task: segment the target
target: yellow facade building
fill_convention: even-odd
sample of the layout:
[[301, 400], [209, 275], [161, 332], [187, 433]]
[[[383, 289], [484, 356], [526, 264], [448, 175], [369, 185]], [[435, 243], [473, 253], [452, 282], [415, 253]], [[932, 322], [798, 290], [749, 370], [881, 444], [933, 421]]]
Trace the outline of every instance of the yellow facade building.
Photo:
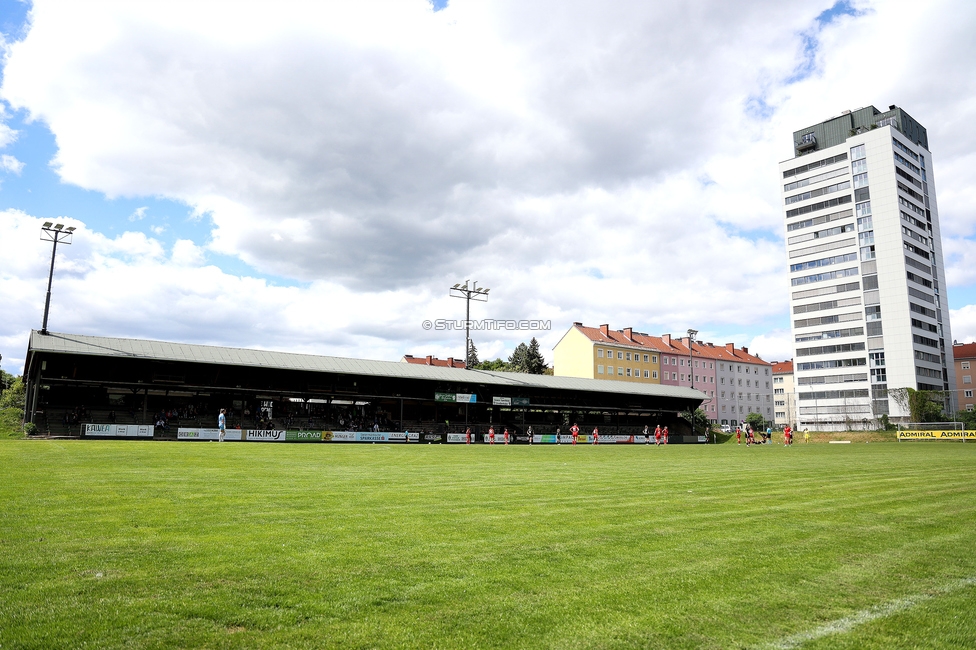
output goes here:
[[636, 332], [630, 328], [611, 330], [607, 324], [598, 327], [586, 327], [576, 321], [554, 348], [553, 364], [555, 375], [586, 378], [661, 384], [660, 355], [664, 349], [660, 338]]

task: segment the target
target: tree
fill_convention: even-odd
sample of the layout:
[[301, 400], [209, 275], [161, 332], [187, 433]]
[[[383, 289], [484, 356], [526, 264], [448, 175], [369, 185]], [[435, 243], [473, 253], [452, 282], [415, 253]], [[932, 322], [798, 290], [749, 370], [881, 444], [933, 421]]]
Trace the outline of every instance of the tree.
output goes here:
[[[14, 377], [9, 385], [0, 392], [0, 408], [16, 408], [23, 409], [25, 405], [25, 397], [26, 391], [22, 377]], [[6, 377], [3, 377], [4, 381], [6, 381]]]
[[0, 369], [0, 395], [6, 389], [10, 388], [16, 378], [17, 377]]
[[512, 370], [509, 363], [497, 357], [495, 360], [487, 360], [480, 363], [472, 369], [474, 369], [493, 371], [512, 372]]
[[943, 406], [939, 392], [933, 391], [918, 390], [911, 388], [901, 388], [899, 389], [889, 389], [888, 394], [903, 410], [907, 410], [911, 421], [919, 423], [944, 421]]
[[700, 408], [691, 413], [687, 411], [680, 413], [682, 417], [689, 422], [692, 426], [693, 433], [697, 435], [705, 435], [711, 430], [711, 423], [706, 412]]
[[746, 416], [745, 423], [750, 426], [756, 431], [760, 431], [765, 429], [765, 421], [763, 417], [760, 413], [751, 413]]
[[546, 367], [545, 361], [540, 351], [540, 347], [537, 340], [534, 336], [529, 343], [526, 358], [526, 362], [527, 372], [531, 374], [544, 374]]
[[529, 347], [523, 342], [517, 346], [508, 360], [511, 371], [522, 373], [529, 373]]
[[473, 369], [478, 367], [480, 363], [478, 358], [478, 354], [477, 349], [473, 341], [469, 341], [470, 346], [467, 352], [466, 361], [466, 368]]
[[961, 410], [956, 412], [955, 421], [964, 423], [966, 430], [976, 430], [976, 411], [971, 411]]

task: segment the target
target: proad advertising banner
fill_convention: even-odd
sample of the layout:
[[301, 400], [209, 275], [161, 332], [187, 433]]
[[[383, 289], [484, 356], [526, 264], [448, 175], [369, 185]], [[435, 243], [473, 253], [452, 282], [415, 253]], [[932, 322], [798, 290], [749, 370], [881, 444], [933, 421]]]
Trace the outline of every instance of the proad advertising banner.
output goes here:
[[322, 442], [324, 439], [324, 432], [320, 431], [286, 431], [285, 438], [286, 442]]

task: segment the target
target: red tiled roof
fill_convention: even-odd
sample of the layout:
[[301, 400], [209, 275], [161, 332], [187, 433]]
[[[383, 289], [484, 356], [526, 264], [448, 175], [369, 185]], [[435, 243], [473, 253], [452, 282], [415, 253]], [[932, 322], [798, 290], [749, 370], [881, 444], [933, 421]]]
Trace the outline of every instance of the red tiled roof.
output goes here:
[[462, 368], [466, 368], [466, 363], [461, 360], [457, 360], [453, 358], [441, 359], [432, 356], [422, 357], [415, 357], [411, 355], [404, 355], [402, 361], [413, 364], [443, 367]]
[[[670, 353], [678, 355], [688, 355], [689, 349], [685, 340], [668, 335], [654, 336], [633, 331], [629, 328], [622, 330], [613, 330], [608, 327], [589, 327], [574, 322], [574, 327], [595, 343], [603, 343], [643, 349], [649, 349], [664, 353]], [[741, 348], [735, 348], [732, 343], [721, 346], [696, 341], [693, 347], [693, 356], [747, 363], [769, 365], [769, 363]]]
[[773, 362], [773, 367], [772, 371], [774, 375], [777, 374], [791, 374], [794, 372], [793, 365], [793, 361], [791, 360], [789, 361], [777, 362]]
[[954, 359], [972, 359], [976, 358], [976, 342], [972, 343], [954, 344], [952, 348]]
[[670, 350], [659, 337], [655, 337], [645, 334], [631, 331], [629, 339], [625, 330], [617, 331], [591, 327], [575, 324], [573, 325], [592, 341], [599, 343], [604, 343], [652, 350], [660, 352], [666, 352]]

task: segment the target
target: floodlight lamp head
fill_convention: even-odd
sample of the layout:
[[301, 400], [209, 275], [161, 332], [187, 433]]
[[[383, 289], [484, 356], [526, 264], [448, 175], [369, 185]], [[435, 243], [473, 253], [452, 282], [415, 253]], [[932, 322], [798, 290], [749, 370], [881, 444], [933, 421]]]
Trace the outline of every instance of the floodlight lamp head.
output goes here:
[[452, 288], [454, 289], [458, 289], [460, 287], [460, 283], [456, 283]]
[[489, 293], [490, 289], [484, 289], [484, 294], [488, 295], [487, 294]]
[[44, 224], [43, 222], [42, 228], [48, 228], [52, 227], [53, 223], [51, 222], [45, 222]]
[[70, 233], [77, 229], [75, 228], [77, 227], [67, 227], [65, 230]]
[[59, 231], [63, 229], [63, 224], [56, 224], [54, 227], [55, 230], [59, 230]]

